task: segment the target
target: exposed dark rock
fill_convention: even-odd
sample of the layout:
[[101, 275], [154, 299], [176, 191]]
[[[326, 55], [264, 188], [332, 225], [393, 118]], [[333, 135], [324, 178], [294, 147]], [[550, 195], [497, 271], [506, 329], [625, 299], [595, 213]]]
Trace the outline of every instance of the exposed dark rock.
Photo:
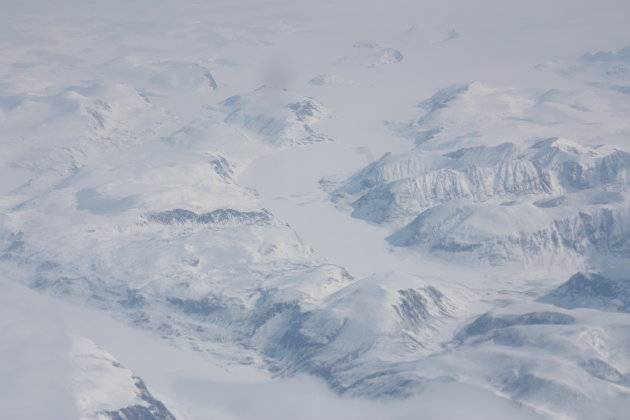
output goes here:
[[474, 336], [480, 336], [492, 331], [505, 328], [517, 326], [536, 325], [566, 325], [574, 323], [575, 319], [569, 315], [557, 312], [533, 312], [519, 315], [511, 315], [493, 316], [489, 313], [484, 314], [478, 318], [457, 335], [457, 338], [462, 339]]
[[630, 279], [616, 279], [608, 278], [598, 274], [577, 273], [566, 282], [550, 293], [540, 298], [539, 301], [546, 303], [550, 303], [560, 307], [569, 309], [578, 307], [598, 309], [608, 311], [621, 312], [630, 313]]
[[134, 382], [140, 397], [147, 405], [139, 405], [129, 406], [116, 411], [107, 411], [101, 414], [112, 420], [176, 420], [172, 413], [165, 407], [163, 403], [153, 397], [142, 380], [138, 377], [134, 377]]
[[183, 209], [175, 209], [171, 210], [148, 214], [146, 217], [148, 221], [167, 225], [182, 224], [186, 223], [195, 224], [201, 224], [225, 227], [243, 225], [269, 225], [273, 223], [275, 219], [267, 210], [244, 212], [232, 209], [219, 209], [208, 213], [198, 214], [192, 211]]

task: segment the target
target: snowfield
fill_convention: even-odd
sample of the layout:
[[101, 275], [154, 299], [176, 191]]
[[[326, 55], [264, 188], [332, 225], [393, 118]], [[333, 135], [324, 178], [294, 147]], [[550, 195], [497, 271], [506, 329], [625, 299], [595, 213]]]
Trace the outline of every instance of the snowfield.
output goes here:
[[245, 419], [619, 419], [630, 411], [630, 49], [629, 5], [619, 0], [510, 4], [496, 0], [431, 2], [287, 1], [79, 1], [3, 0], [0, 21], [0, 301], [0, 411], [12, 419], [158, 420]]

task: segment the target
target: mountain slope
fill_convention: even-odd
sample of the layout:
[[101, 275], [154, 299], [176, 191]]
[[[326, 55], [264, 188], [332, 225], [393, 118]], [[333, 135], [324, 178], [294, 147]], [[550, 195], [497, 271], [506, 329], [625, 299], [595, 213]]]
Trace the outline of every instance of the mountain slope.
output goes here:
[[153, 397], [142, 380], [115, 360], [111, 355], [97, 347], [91, 340], [82, 337], [74, 336], [72, 342], [72, 357], [78, 365], [77, 373], [73, 379], [72, 387], [77, 396], [78, 406], [81, 413], [81, 419], [136, 420], [176, 420], [163, 403]]
[[[450, 260], [485, 261], [495, 265], [516, 262], [529, 264], [550, 263], [553, 259], [571, 265], [583, 257], [591, 260], [602, 254], [622, 258], [627, 257], [628, 221], [626, 205], [630, 176], [630, 154], [620, 147], [605, 145], [590, 147], [568, 139], [553, 137], [547, 139], [523, 138], [517, 143], [493, 144], [498, 138], [491, 134], [467, 137], [448, 130], [460, 130], [468, 124], [483, 130], [505, 130], [511, 136], [518, 136], [521, 129], [531, 135], [535, 130], [502, 126], [517, 117], [504, 117], [502, 112], [510, 114], [516, 110], [488, 113], [482, 109], [503, 101], [496, 91], [484, 89], [474, 84], [454, 86], [440, 91], [421, 105], [428, 114], [416, 123], [430, 131], [434, 120], [445, 127], [432, 141], [419, 143], [413, 150], [397, 154], [387, 154], [340, 183], [331, 193], [331, 198], [338, 206], [352, 208], [352, 216], [396, 229], [388, 240], [395, 246], [413, 248], [435, 254]], [[547, 101], [527, 102], [528, 117], [525, 123], [555, 133], [565, 132], [564, 115], [553, 115], [554, 124], [548, 122]], [[484, 112], [480, 119], [464, 123], [459, 119], [477, 114]], [[557, 91], [551, 96], [566, 99], [566, 95]], [[479, 104], [480, 109], [467, 108]], [[479, 145], [462, 147], [475, 142]]]

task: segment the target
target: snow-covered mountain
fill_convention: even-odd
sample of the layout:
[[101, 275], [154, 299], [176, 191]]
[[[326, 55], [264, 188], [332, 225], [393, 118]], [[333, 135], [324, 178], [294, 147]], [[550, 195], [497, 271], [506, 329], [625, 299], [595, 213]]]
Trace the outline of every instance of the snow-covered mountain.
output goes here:
[[555, 207], [566, 199], [565, 194], [579, 193], [600, 188], [621, 195], [629, 186], [628, 170], [630, 162], [630, 154], [622, 150], [608, 147], [586, 148], [566, 139], [550, 138], [536, 143], [527, 149], [521, 149], [510, 142], [494, 146], [481, 146], [459, 149], [453, 152], [440, 154], [417, 150], [395, 155], [388, 154], [353, 176], [340, 188], [334, 192], [334, 200], [352, 200], [353, 216], [375, 223], [404, 222], [414, 215], [437, 205], [459, 199], [467, 199], [473, 202], [485, 202], [500, 203], [525, 198], [529, 199], [555, 197], [556, 201], [541, 201], [538, 207]]
[[620, 419], [630, 408], [630, 322], [627, 272], [630, 259], [630, 155], [628, 26], [620, 5], [585, 5], [506, 8], [487, 0], [480, 6], [457, 1], [457, 15], [448, 4], [416, 5], [398, 0], [347, 5], [301, 2], [134, 2], [33, 4], [9, 0], [0, 20], [0, 319], [0, 411], [14, 419], [67, 418], [124, 420], [282, 418], [431, 418], [538, 419]]
[[536, 406], [549, 413], [551, 417], [566, 415], [579, 418], [597, 413], [607, 413], [606, 409], [593, 409], [591, 401], [608, 401], [612, 411], [619, 400], [623, 401], [628, 391], [628, 364], [626, 343], [628, 331], [626, 318], [609, 319], [583, 311], [560, 312], [552, 307], [528, 307], [535, 312], [525, 312], [523, 307], [514, 306], [509, 309], [481, 315], [461, 330], [455, 337], [458, 350], [480, 364], [474, 368], [491, 375], [489, 381], [497, 390], [527, 405]]
[[630, 309], [629, 305], [630, 299], [628, 285], [628, 279], [624, 278], [611, 278], [593, 273], [577, 273], [566, 282], [548, 294], [538, 299], [542, 302], [551, 303], [557, 306], [570, 309], [575, 308], [591, 308], [606, 311], [629, 313]]
[[0, 279], [3, 288], [0, 330], [4, 338], [0, 349], [3, 390], [0, 405], [5, 416], [16, 419], [51, 418], [55, 419], [108, 420], [133, 419], [160, 420], [172, 420], [176, 418], [165, 404], [153, 395], [143, 380], [88, 338], [70, 332], [65, 320], [60, 316], [59, 308], [52, 306], [51, 302], [7, 280], [3, 275]]
[[421, 111], [421, 117], [405, 123], [388, 122], [389, 127], [397, 134], [412, 140], [423, 150], [447, 150], [481, 145], [494, 146], [508, 141], [521, 145], [528, 145], [539, 139], [554, 137], [570, 138], [580, 143], [593, 144], [600, 142], [611, 144], [625, 140], [625, 131], [629, 128], [625, 116], [628, 111], [627, 100], [621, 95], [605, 95], [596, 87], [577, 90], [550, 89], [542, 91], [531, 89], [500, 88], [477, 81], [470, 83], [460, 84], [444, 87], [417, 105]]
[[[521, 262], [537, 264], [564, 261], [574, 265], [577, 257], [605, 254], [623, 258], [628, 256], [628, 228], [627, 195], [630, 184], [630, 154], [620, 147], [605, 145], [590, 147], [565, 138], [555, 137], [544, 139], [518, 138], [521, 129], [530, 135], [544, 132], [560, 134], [568, 130], [562, 126], [565, 114], [553, 115], [559, 121], [551, 123], [546, 101], [525, 102], [525, 122], [515, 123], [514, 110], [490, 111], [483, 107], [505, 104], [506, 98], [488, 99], [489, 92], [472, 83], [442, 90], [420, 105], [427, 110], [427, 115], [405, 128], [420, 133], [432, 132], [431, 137], [419, 140], [419, 134], [414, 135], [417, 145], [413, 150], [397, 154], [387, 154], [350, 177], [331, 192], [332, 200], [342, 206], [350, 206], [353, 216], [372, 223], [389, 225], [396, 229], [388, 239], [395, 246], [417, 248], [450, 259], [482, 260], [495, 264]], [[517, 143], [509, 142], [493, 145], [503, 130], [516, 138]], [[458, 134], [467, 124], [482, 131], [472, 136]], [[468, 113], [471, 117], [468, 122], [462, 120]], [[508, 104], [519, 102], [509, 97]]]
[[75, 375], [72, 379], [72, 390], [76, 395], [78, 408], [81, 420], [90, 420], [94, 419], [105, 420], [134, 419], [161, 420], [176, 420], [173, 415], [162, 402], [154, 398], [147, 388], [142, 379], [134, 375], [133, 372], [121, 365], [113, 356], [96, 346], [94, 342], [83, 337], [75, 336], [72, 340], [72, 358], [77, 366]]
[[225, 153], [235, 159], [243, 159], [248, 161], [258, 156], [275, 151], [281, 148], [327, 141], [332, 141], [331, 137], [318, 133], [312, 126], [330, 117], [330, 111], [314, 99], [272, 86], [263, 86], [250, 93], [233, 95], [207, 110], [205, 114], [163, 137], [164, 142], [179, 148], [188, 148], [196, 150]]
[[[376, 370], [388, 369], [382, 358], [404, 359], [440, 348], [436, 340], [442, 325], [451, 322], [471, 297], [465, 295], [454, 300], [420, 278], [389, 274], [358, 280], [341, 267], [328, 263], [299, 238], [289, 226], [258, 205], [254, 194], [234, 181], [229, 161], [221, 156], [175, 149], [167, 143], [128, 146], [134, 151], [120, 156], [120, 148], [92, 157], [84, 153], [84, 161], [77, 163], [47, 192], [14, 205], [4, 216], [1, 263], [4, 270], [29, 286], [79, 304], [111, 311], [114, 316], [138, 327], [155, 331], [178, 346], [219, 355], [230, 363], [250, 363], [284, 373], [308, 372], [325, 378], [337, 391], [365, 395], [408, 393], [395, 384], [368, 383], [353, 385], [366, 375], [363, 362]], [[23, 193], [20, 188], [7, 197], [19, 201]], [[363, 308], [370, 307], [373, 317], [366, 320]]]
[[[120, 146], [91, 156], [89, 151], [75, 152], [82, 160], [75, 160], [70, 152], [60, 155], [57, 162], [50, 162], [56, 173], [50, 174], [40, 167], [39, 178], [56, 182], [44, 191], [30, 188], [29, 182], [8, 195], [10, 206], [3, 217], [2, 256], [3, 269], [33, 287], [86, 304], [109, 310], [141, 327], [159, 330], [166, 336], [199, 348], [198, 341], [246, 343], [266, 321], [296, 300], [312, 303], [354, 281], [343, 268], [329, 264], [300, 239], [290, 227], [259, 206], [253, 193], [234, 182], [230, 163], [223, 156], [178, 149], [159, 142], [131, 146], [121, 157]], [[302, 277], [309, 278], [308, 282], [294, 281]], [[68, 168], [59, 174], [62, 164]]]

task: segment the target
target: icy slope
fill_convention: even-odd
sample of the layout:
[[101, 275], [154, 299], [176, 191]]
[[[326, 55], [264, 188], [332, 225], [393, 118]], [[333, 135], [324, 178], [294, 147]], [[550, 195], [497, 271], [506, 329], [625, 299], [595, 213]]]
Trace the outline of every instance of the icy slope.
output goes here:
[[118, 362], [109, 354], [98, 347], [90, 340], [76, 335], [72, 340], [72, 357], [77, 365], [77, 371], [72, 380], [72, 387], [77, 397], [81, 420], [117, 420], [121, 419], [134, 420], [176, 420], [162, 402], [153, 397], [142, 380]]

